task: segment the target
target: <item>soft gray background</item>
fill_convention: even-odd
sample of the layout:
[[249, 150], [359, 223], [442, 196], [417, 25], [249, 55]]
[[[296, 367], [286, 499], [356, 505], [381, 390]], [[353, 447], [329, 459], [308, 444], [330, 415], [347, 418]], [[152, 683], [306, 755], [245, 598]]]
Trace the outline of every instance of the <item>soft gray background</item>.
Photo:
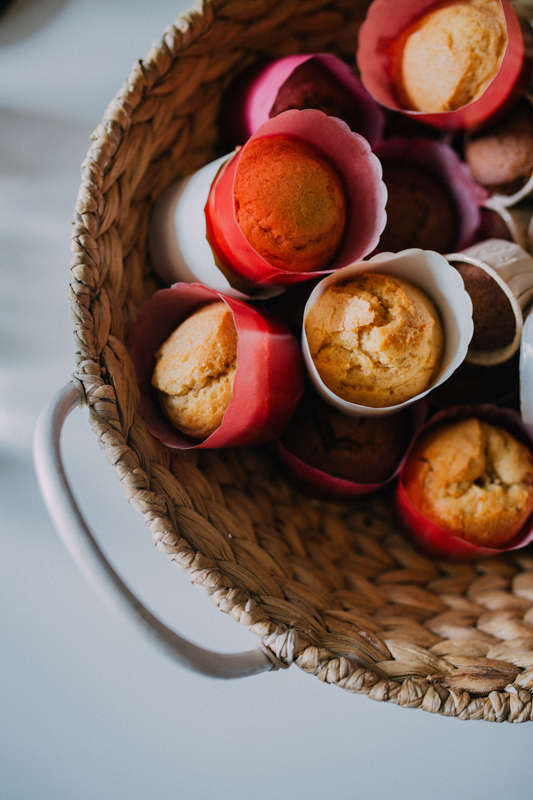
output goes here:
[[[465, 723], [372, 701], [325, 685], [295, 668], [234, 682], [219, 682], [192, 674], [174, 665], [104, 606], [84, 582], [59, 543], [39, 497], [31, 461], [32, 430], [41, 407], [68, 380], [74, 361], [67, 292], [70, 225], [81, 165], [91, 133], [134, 62], [189, 3], [184, 0], [19, 0], [0, 21], [0, 548], [0, 797], [4, 800], [167, 800], [171, 798], [239, 800], [345, 798], [472, 798], [524, 800], [532, 796], [533, 725]], [[68, 471], [88, 520], [124, 577], [165, 620], [203, 645], [228, 651], [246, 649], [255, 644], [251, 634], [216, 609], [182, 574], [152, 547], [149, 530], [126, 502], [117, 481], [96, 444], [84, 410], [78, 410], [66, 424], [64, 452]]]

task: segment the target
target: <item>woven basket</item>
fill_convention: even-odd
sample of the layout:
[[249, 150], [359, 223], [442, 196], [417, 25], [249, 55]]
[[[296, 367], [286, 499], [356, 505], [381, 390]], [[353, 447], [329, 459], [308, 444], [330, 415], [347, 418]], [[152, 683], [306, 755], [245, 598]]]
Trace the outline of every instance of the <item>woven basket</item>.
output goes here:
[[77, 365], [74, 378], [90, 410], [91, 425], [131, 504], [143, 515], [158, 549], [182, 568], [217, 605], [257, 635], [277, 666], [296, 665], [326, 682], [376, 699], [465, 719], [520, 722], [533, 718], [533, 554], [527, 549], [489, 560], [460, 565], [433, 562], [417, 553], [400, 536], [387, 492], [358, 503], [319, 503], [297, 492], [282, 476], [271, 447], [240, 450], [171, 452], [149, 434], [138, 412], [136, 382], [128, 351], [128, 331], [141, 304], [159, 287], [147, 255], [147, 232], [152, 201], [170, 184], [219, 156], [217, 118], [223, 90], [236, 74], [259, 57], [328, 50], [353, 63], [357, 32], [369, 3], [361, 0], [208, 0], [168, 28], [144, 61], [139, 61], [96, 130], [82, 172], [73, 230], [70, 295], [75, 327]]

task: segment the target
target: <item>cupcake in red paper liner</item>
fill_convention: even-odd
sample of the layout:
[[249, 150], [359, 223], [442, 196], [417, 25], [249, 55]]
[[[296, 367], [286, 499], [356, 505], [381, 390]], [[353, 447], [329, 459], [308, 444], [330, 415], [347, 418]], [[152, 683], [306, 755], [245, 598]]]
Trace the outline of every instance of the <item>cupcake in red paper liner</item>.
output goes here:
[[425, 416], [425, 403], [420, 403], [401, 413], [379, 418], [356, 418], [348, 416], [323, 401], [312, 389], [308, 389], [289, 423], [278, 441], [278, 451], [291, 480], [304, 489], [324, 497], [353, 497], [375, 491], [393, 479], [398, 473], [415, 430], [421, 425]]
[[319, 53], [303, 55], [291, 55], [271, 62], [254, 65], [243, 73], [229, 86], [222, 103], [221, 121], [222, 133], [231, 146], [245, 143], [263, 123], [287, 110], [313, 108], [345, 121], [353, 131], [359, 133], [372, 144], [381, 139], [384, 123], [384, 114], [345, 62], [331, 54]]
[[198, 284], [176, 284], [169, 289], [161, 290], [142, 306], [130, 332], [131, 354], [140, 391], [140, 411], [150, 432], [168, 446], [177, 449], [225, 447], [261, 443], [279, 437], [303, 392], [303, 372], [298, 344], [287, 328], [270, 315], [234, 298], [228, 298], [209, 288]]
[[388, 139], [377, 144], [373, 150], [382, 163], [384, 181], [388, 191], [388, 199], [386, 208], [387, 222], [378, 246], [378, 250], [395, 252], [410, 247], [435, 250], [440, 253], [445, 253], [470, 244], [481, 222], [480, 204], [487, 198], [487, 194], [472, 178], [468, 169], [453, 149], [446, 144], [419, 137]]
[[432, 557], [460, 560], [485, 557], [525, 546], [533, 539], [533, 440], [529, 431], [515, 412], [493, 406], [461, 406], [436, 415], [421, 429], [412, 446], [399, 476], [396, 499], [397, 508], [412, 541]]
[[438, 252], [411, 248], [396, 254], [382, 252], [369, 260], [354, 264], [322, 280], [311, 293], [305, 309], [302, 348], [305, 364], [315, 388], [324, 399], [348, 415], [370, 417], [385, 416], [399, 411], [423, 397], [432, 389], [444, 382], [464, 360], [473, 330], [471, 302], [459, 273]]
[[523, 31], [515, 11], [507, 0], [472, 0], [437, 2], [433, 0], [374, 0], [360, 31], [357, 58], [363, 83], [377, 101], [388, 108], [395, 109], [442, 129], [451, 130], [478, 128], [496, 115], [504, 113], [527, 89], [531, 73], [530, 33]]
[[221, 169], [211, 186], [205, 210], [208, 239], [217, 262], [232, 282], [250, 287], [278, 287], [303, 281], [322, 273], [331, 272], [365, 256], [375, 247], [385, 224], [386, 189], [381, 179], [381, 165], [364, 138], [350, 130], [344, 122], [313, 109], [286, 111], [265, 123]]

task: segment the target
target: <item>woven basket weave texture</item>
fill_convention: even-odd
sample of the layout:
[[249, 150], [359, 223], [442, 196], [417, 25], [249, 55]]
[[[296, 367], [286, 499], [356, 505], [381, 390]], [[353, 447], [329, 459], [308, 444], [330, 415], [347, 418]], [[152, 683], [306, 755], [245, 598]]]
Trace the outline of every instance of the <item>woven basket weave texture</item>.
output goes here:
[[270, 446], [245, 450], [172, 452], [151, 437], [138, 413], [136, 381], [128, 352], [128, 331], [141, 304], [160, 286], [150, 267], [146, 245], [150, 209], [155, 198], [169, 185], [220, 155], [217, 119], [223, 90], [237, 73], [260, 57], [276, 57], [298, 52], [332, 52], [353, 64], [357, 32], [368, 5], [367, 0], [207, 0], [168, 28], [144, 60], [138, 62], [99, 125], [84, 163], [73, 226], [70, 295], [76, 343], [75, 379], [89, 407], [91, 424], [130, 502], [143, 515], [158, 549], [190, 574], [190, 578], [215, 604], [259, 636], [275, 667], [297, 666], [327, 682], [369, 697], [465, 719], [518, 722], [533, 719], [533, 555], [529, 549], [484, 561], [457, 565], [430, 561], [413, 550], [399, 534], [389, 497], [385, 492], [362, 503], [318, 503], [299, 493], [283, 480]]

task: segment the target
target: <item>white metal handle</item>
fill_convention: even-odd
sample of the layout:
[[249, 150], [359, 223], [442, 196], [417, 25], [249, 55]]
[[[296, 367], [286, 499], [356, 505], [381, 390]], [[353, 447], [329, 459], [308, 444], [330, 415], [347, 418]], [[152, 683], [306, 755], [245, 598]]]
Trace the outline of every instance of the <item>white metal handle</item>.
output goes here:
[[63, 467], [60, 450], [60, 435], [65, 420], [71, 412], [82, 401], [75, 383], [70, 382], [62, 389], [40, 415], [35, 432], [34, 445], [35, 466], [41, 492], [51, 518], [66, 548], [88, 581], [103, 599], [136, 624], [169, 655], [181, 665], [205, 675], [226, 679], [248, 676], [270, 670], [275, 666], [272, 660], [259, 648], [245, 652], [233, 654], [223, 654], [207, 650], [188, 641], [169, 628], [150, 612], [128, 588], [107, 560], [86, 524], [72, 494]]

